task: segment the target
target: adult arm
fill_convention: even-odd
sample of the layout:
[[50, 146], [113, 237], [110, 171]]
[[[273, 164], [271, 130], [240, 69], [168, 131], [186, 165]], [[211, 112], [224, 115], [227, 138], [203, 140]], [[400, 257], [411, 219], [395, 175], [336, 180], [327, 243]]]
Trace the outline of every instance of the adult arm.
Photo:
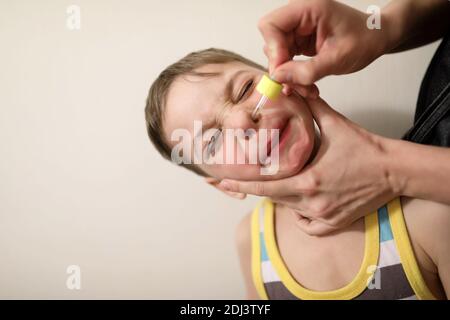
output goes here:
[[450, 29], [450, 5], [449, 1], [435, 0], [398, 0], [389, 2], [382, 10], [382, 14], [389, 25], [389, 29], [390, 39], [388, 39], [389, 44], [386, 46], [388, 49], [387, 53], [395, 53], [411, 49], [425, 45], [434, 41], [442, 37]]

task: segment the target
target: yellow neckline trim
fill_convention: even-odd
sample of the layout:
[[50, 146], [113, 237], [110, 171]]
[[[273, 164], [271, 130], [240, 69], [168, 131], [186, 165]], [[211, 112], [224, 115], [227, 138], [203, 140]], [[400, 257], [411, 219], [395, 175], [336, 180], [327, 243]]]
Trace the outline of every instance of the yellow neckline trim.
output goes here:
[[365, 217], [365, 247], [363, 260], [359, 271], [353, 280], [347, 285], [339, 289], [331, 291], [313, 291], [305, 288], [298, 283], [289, 272], [282, 258], [277, 246], [276, 242], [274, 224], [274, 208], [273, 203], [266, 198], [263, 203], [265, 212], [264, 219], [264, 238], [266, 245], [268, 255], [273, 265], [281, 280], [288, 290], [294, 295], [303, 300], [308, 299], [318, 299], [323, 300], [327, 299], [340, 300], [353, 299], [365, 290], [369, 281], [373, 276], [373, 272], [376, 268], [368, 268], [377, 265], [379, 254], [379, 234], [378, 217], [376, 211], [370, 214]]
[[268, 297], [264, 287], [264, 284], [261, 273], [261, 259], [259, 227], [259, 211], [261, 204], [260, 202], [255, 208], [252, 215], [251, 222], [251, 227], [252, 247], [251, 251], [252, 259], [251, 257], [252, 272], [253, 282], [255, 286], [257, 292], [260, 298], [264, 300], [268, 300]]
[[423, 278], [418, 265], [414, 254], [405, 222], [403, 212], [401, 206], [400, 198], [396, 198], [388, 203], [389, 218], [391, 223], [393, 235], [404, 271], [410, 284], [418, 299], [435, 299], [434, 295], [430, 291]]

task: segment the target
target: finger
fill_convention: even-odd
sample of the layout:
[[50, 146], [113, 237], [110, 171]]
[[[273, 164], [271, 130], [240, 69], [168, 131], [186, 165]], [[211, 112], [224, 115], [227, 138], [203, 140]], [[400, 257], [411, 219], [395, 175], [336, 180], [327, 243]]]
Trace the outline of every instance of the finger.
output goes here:
[[320, 52], [317, 55], [307, 60], [297, 61], [292, 60], [279, 65], [273, 72], [273, 78], [280, 83], [291, 83], [299, 85], [310, 85], [327, 75], [332, 74], [337, 66], [333, 62], [332, 54]]
[[315, 84], [307, 86], [299, 85], [294, 85], [292, 86], [297, 93], [301, 96], [305, 98], [316, 99], [320, 94], [319, 90]]
[[348, 212], [342, 211], [338, 212], [334, 212], [332, 216], [327, 217], [319, 219], [317, 219], [324, 223], [335, 227], [339, 229], [349, 226], [354, 222], [360, 218], [364, 216], [365, 215], [360, 214], [356, 215], [353, 215]]
[[295, 29], [299, 36], [312, 34], [316, 26], [316, 20], [307, 18], [310, 17], [310, 6], [302, 3], [295, 5], [289, 4], [281, 7], [273, 11], [264, 17], [259, 22], [258, 27], [268, 47], [269, 63], [270, 69], [272, 70], [282, 63], [291, 59], [292, 57], [292, 48], [295, 44], [295, 38], [288, 39], [287, 35], [292, 33]]
[[309, 108], [312, 114], [314, 119], [319, 127], [320, 131], [323, 132], [323, 129], [327, 127], [326, 123], [333, 120], [344, 117], [332, 108], [322, 99], [319, 97], [314, 99], [306, 98]]
[[297, 223], [296, 223], [299, 228], [306, 233], [312, 236], [322, 236], [338, 230], [338, 228], [329, 225], [320, 221], [316, 220], [312, 220], [308, 218], [299, 215], [298, 218]]
[[247, 197], [247, 194], [241, 193], [236, 193], [232, 192], [231, 195], [233, 197], [237, 199], [243, 200], [244, 199]]
[[289, 96], [293, 93], [294, 90], [293, 89], [291, 86], [284, 84], [283, 83], [283, 87], [282, 91], [284, 95]]
[[[312, 11], [317, 10], [311, 3], [301, 2], [294, 5], [292, 4], [288, 4], [272, 11], [261, 19], [258, 26], [261, 32], [264, 36], [267, 31], [271, 31], [276, 27], [276, 31], [280, 31], [284, 33], [288, 33], [294, 30], [300, 35], [304, 36], [312, 34], [318, 26], [319, 19], [311, 19]], [[315, 12], [315, 15], [319, 15], [319, 12]]]
[[297, 85], [283, 84], [282, 83], [283, 87], [282, 91], [284, 95], [289, 96], [294, 93], [300, 95], [301, 97], [314, 99], [318, 97], [319, 97], [320, 93], [318, 87], [314, 84], [309, 86]]
[[299, 178], [294, 176], [289, 178], [279, 180], [267, 181], [249, 181], [223, 180], [219, 183], [221, 187], [228, 191], [237, 192], [256, 195], [261, 196], [297, 196], [300, 192], [291, 186], [296, 185], [291, 181], [295, 178]]
[[282, 197], [272, 196], [271, 198], [273, 202], [281, 204], [286, 206], [296, 211], [304, 212], [303, 205], [302, 205], [305, 200], [304, 199], [304, 195], [300, 194], [299, 195], [293, 196], [280, 196]]
[[[269, 62], [269, 74], [271, 75], [275, 68], [277, 66], [283, 63], [292, 59], [297, 53], [297, 48], [295, 42], [295, 35], [291, 33], [286, 34], [282, 34], [283, 38], [278, 41], [273, 41], [264, 44], [263, 49], [264, 54], [268, 58]], [[272, 36], [276, 39], [277, 36]]]
[[267, 57], [269, 61], [269, 74], [271, 74], [277, 66], [285, 62], [290, 60], [293, 56], [291, 54], [290, 45], [286, 34], [276, 28], [271, 26], [266, 26], [264, 30], [260, 29], [263, 35], [264, 39], [266, 43], [264, 46], [264, 52]]

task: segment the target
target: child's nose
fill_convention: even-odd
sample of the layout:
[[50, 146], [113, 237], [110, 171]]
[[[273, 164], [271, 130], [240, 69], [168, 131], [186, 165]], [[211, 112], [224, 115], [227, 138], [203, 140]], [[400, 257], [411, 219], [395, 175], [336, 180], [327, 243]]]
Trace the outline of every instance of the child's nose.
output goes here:
[[238, 108], [235, 109], [230, 111], [226, 118], [225, 125], [226, 128], [235, 129], [241, 129], [245, 130], [250, 129], [257, 129], [256, 122], [258, 122], [253, 119], [251, 113], [253, 112], [247, 108], [242, 108], [236, 109]]

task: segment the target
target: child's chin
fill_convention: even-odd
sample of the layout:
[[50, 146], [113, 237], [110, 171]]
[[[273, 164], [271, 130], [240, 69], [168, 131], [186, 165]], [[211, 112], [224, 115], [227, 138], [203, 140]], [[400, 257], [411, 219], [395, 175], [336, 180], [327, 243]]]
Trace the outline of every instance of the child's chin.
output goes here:
[[280, 165], [280, 167], [276, 173], [272, 175], [266, 176], [268, 177], [264, 180], [276, 180], [285, 178], [293, 176], [299, 172], [302, 168], [303, 167], [299, 165], [295, 165], [289, 164], [291, 165]]
[[271, 180], [276, 180], [286, 178], [294, 175], [300, 171], [303, 166], [302, 163], [289, 163], [283, 159], [277, 167], [273, 164], [270, 166], [265, 168], [265, 174], [261, 173], [263, 172], [262, 170], [256, 180], [262, 180], [266, 181]]
[[306, 165], [311, 155], [313, 147], [313, 144], [309, 142], [303, 143], [297, 143], [292, 146], [284, 156], [281, 160], [279, 168], [278, 173], [271, 178], [273, 179], [280, 179], [293, 176], [300, 172]]

